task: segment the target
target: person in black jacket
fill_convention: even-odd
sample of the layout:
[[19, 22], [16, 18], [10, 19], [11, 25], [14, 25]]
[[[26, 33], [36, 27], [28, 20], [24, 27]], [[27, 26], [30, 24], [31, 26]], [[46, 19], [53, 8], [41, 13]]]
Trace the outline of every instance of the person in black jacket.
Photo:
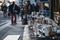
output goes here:
[[1, 9], [3, 12], [4, 17], [6, 17], [7, 7], [7, 5], [5, 4], [3, 5], [2, 3], [1, 8]]
[[12, 3], [9, 7], [9, 12], [13, 14], [19, 12], [20, 9], [19, 8], [15, 3], [13, 0], [13, 5]]
[[[12, 4], [9, 6], [9, 12], [11, 14], [12, 18], [11, 21], [12, 21], [12, 24], [16, 24], [16, 15], [19, 12], [19, 7], [15, 4], [15, 2], [13, 1], [13, 4]], [[14, 18], [15, 18], [15, 19]], [[14, 20], [13, 19], [14, 19]]]
[[39, 12], [40, 7], [39, 7], [38, 3], [36, 3], [35, 10], [35, 11], [38, 16]]
[[27, 13], [30, 15], [33, 10], [32, 6], [30, 2], [31, 1], [27, 1], [27, 7], [26, 5], [27, 9]]
[[35, 10], [35, 4], [32, 4], [32, 12], [36, 11]]
[[38, 3], [36, 3], [35, 10], [37, 12], [39, 12], [39, 7]]

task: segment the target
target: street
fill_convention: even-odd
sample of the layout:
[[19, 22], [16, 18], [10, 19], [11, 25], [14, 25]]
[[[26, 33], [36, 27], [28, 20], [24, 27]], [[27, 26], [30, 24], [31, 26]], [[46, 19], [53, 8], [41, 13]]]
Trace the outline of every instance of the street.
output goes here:
[[60, 0], [0, 0], [0, 40], [60, 40]]
[[[10, 18], [7, 18], [7, 17], [5, 18], [2, 16], [0, 18], [1, 21], [0, 21], [0, 40], [11, 40], [11, 39], [14, 39], [14, 40], [57, 40], [57, 38], [56, 39], [51, 39], [51, 38], [47, 37], [46, 38], [40, 38], [40, 37], [38, 37], [35, 35], [35, 30], [37, 29], [34, 26], [33, 29], [29, 29], [29, 26], [28, 25], [22, 25], [22, 21], [21, 20], [17, 20], [17, 24], [16, 25], [15, 24], [13, 25], [11, 24], [11, 19]], [[51, 25], [58, 26], [54, 23], [54, 21], [52, 21], [53, 24]], [[43, 28], [45, 26], [47, 27], [48, 25], [42, 25]], [[42, 29], [42, 28], [38, 27], [38, 30]], [[46, 34], [49, 30], [45, 31]], [[10, 37], [13, 37], [13, 38]], [[59, 37], [58, 40], [59, 40]], [[42, 30], [41, 31], [42, 32]], [[2, 14], [3, 15], [3, 14]], [[37, 26], [37, 25], [36, 25]], [[37, 32], [38, 32], [38, 31]], [[41, 33], [40, 33], [41, 34]]]
[[[23, 36], [24, 28], [24, 26], [19, 24], [15, 25], [11, 25], [8, 21], [8, 23], [4, 24], [6, 25], [0, 26], [0, 40], [7, 40], [5, 38], [9, 35], [19, 35], [21, 36], [17, 39], [22, 40]], [[21, 38], [20, 39], [20, 37], [21, 37]]]
[[0, 13], [0, 26], [1, 26], [5, 24], [9, 21], [9, 18], [3, 16], [3, 12], [1, 10]]
[[5, 40], [5, 38], [9, 35], [20, 35], [21, 39], [19, 38], [17, 39], [22, 40], [23, 36], [24, 28], [24, 26], [19, 24], [19, 23], [16, 25], [11, 25], [11, 22], [9, 18], [5, 17], [3, 17], [3, 15], [0, 11], [0, 40]]

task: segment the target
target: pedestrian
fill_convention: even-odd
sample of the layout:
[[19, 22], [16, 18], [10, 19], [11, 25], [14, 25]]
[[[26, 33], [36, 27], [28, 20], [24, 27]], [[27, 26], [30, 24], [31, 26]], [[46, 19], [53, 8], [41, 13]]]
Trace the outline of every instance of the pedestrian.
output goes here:
[[1, 6], [1, 11], [3, 11], [3, 2]]
[[17, 10], [17, 13], [18, 19], [19, 21], [20, 11], [20, 7], [18, 6], [16, 10]]
[[38, 16], [39, 12], [40, 7], [39, 7], [38, 3], [36, 3], [35, 10], [35, 11]]
[[32, 4], [32, 14], [34, 17], [35, 13], [35, 4]]
[[15, 3], [13, 0], [13, 2], [9, 7], [9, 13], [10, 13], [12, 18], [11, 19], [12, 24], [16, 24], [16, 19], [17, 21], [16, 16], [17, 12], [18, 14], [18, 9], [17, 11], [18, 7]]
[[35, 4], [32, 4], [32, 12], [36, 11], [35, 10]]
[[23, 5], [22, 4], [21, 11], [21, 17], [23, 20], [24, 10], [25, 6]]
[[6, 4], [2, 4], [1, 9], [3, 12], [4, 17], [6, 17], [7, 9], [7, 5]]
[[27, 6], [26, 4], [27, 10], [27, 12], [30, 16], [31, 14], [33, 9], [31, 4], [30, 1], [27, 1]]

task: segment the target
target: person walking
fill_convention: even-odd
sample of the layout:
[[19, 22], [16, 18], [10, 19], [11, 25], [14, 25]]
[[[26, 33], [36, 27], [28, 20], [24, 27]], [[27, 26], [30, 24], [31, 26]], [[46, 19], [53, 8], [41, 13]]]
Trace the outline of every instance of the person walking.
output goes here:
[[35, 11], [38, 16], [39, 12], [39, 8], [40, 10], [38, 3], [36, 3], [35, 10]]
[[7, 5], [6, 4], [2, 4], [1, 7], [1, 9], [3, 12], [4, 17], [6, 17], [7, 9]]
[[9, 12], [11, 15], [10, 14], [11, 18], [11, 22], [12, 24], [16, 24], [16, 19], [17, 21], [16, 16], [17, 12], [18, 14], [18, 7], [15, 3], [14, 0], [13, 2], [9, 7]]
[[30, 2], [31, 1], [27, 1], [27, 6], [26, 4], [27, 9], [26, 7], [27, 11], [27, 14], [31, 15], [31, 14], [33, 10], [32, 6]]

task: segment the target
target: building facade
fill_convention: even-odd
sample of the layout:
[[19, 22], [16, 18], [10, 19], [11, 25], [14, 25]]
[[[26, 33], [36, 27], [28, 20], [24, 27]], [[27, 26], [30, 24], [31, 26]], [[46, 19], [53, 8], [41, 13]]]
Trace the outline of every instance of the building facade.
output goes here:
[[60, 19], [60, 0], [51, 0], [51, 17], [58, 25], [59, 23], [58, 19], [59, 21]]
[[50, 5], [51, 1], [49, 0], [37, 0], [35, 1], [39, 4], [40, 8], [40, 12], [41, 10], [46, 17], [51, 17], [51, 3]]

